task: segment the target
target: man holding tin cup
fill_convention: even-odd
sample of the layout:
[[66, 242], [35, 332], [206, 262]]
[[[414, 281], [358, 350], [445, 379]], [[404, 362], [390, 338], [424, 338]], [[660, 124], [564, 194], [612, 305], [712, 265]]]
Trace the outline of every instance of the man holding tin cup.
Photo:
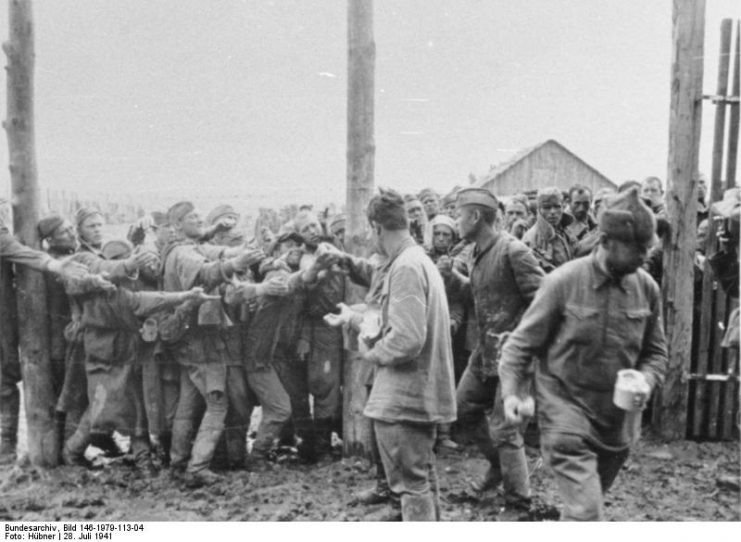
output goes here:
[[[526, 398], [518, 395], [519, 384], [527, 378], [529, 365], [536, 360], [536, 394], [543, 455], [555, 476], [563, 505], [561, 520], [604, 520], [603, 494], [608, 490], [628, 456], [630, 446], [638, 437], [639, 412], [644, 407], [652, 389], [663, 381], [667, 366], [667, 352], [662, 320], [660, 292], [656, 282], [640, 267], [655, 239], [655, 217], [640, 199], [636, 188], [616, 196], [606, 203], [599, 222], [600, 242], [591, 254], [563, 265], [545, 278], [531, 305], [504, 346], [499, 368], [505, 415], [510, 422], [518, 422], [522, 417]], [[627, 369], [632, 369], [632, 385], [625, 386], [625, 378], [618, 378]], [[626, 388], [630, 393], [629, 401], [624, 401]]]

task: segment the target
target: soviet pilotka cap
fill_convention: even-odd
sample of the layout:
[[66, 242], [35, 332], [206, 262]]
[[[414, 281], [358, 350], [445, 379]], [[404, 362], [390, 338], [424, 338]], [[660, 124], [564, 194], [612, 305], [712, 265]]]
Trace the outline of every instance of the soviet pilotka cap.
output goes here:
[[183, 219], [187, 215], [195, 210], [195, 206], [191, 202], [187, 201], [183, 201], [175, 204], [167, 210], [167, 219], [170, 224], [174, 224], [173, 223]]
[[224, 205], [220, 205], [213, 209], [208, 215], [205, 222], [209, 225], [213, 225], [222, 218], [230, 216], [234, 218], [235, 220], [239, 220], [240, 216], [234, 209], [231, 205], [226, 204]]
[[458, 191], [456, 199], [456, 206], [461, 207], [467, 205], [479, 205], [496, 210], [498, 207], [498, 200], [489, 190], [482, 188], [475, 188], [465, 188]]
[[628, 243], [636, 242], [642, 244], [655, 243], [656, 221], [654, 213], [639, 197], [638, 188], [632, 188], [613, 197], [606, 198], [603, 204], [604, 208], [599, 219], [599, 229], [611, 238]]
[[49, 238], [53, 234], [56, 229], [64, 223], [64, 218], [57, 214], [53, 214], [44, 218], [40, 220], [37, 226], [40, 238], [43, 240]]

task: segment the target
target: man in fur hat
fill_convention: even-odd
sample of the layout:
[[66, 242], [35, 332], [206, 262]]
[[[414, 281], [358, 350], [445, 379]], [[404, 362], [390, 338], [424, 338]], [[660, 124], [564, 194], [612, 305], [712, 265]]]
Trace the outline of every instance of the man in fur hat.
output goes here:
[[[640, 412], [654, 387], [663, 381], [667, 365], [667, 352], [662, 320], [659, 288], [641, 266], [655, 238], [655, 216], [639, 198], [638, 190], [634, 188], [607, 201], [599, 219], [600, 241], [594, 252], [582, 258], [566, 263], [545, 278], [532, 303], [504, 346], [499, 369], [506, 418], [515, 423], [521, 421], [525, 398], [520, 395], [519, 388], [536, 359], [536, 388], [542, 453], [555, 475], [559, 492], [564, 505], [561, 517], [565, 520], [604, 520], [603, 493], [608, 490], [628, 456], [630, 446], [638, 436]], [[618, 370], [633, 369], [639, 371], [641, 381], [633, 400], [633, 410], [623, 410], [612, 402]]]

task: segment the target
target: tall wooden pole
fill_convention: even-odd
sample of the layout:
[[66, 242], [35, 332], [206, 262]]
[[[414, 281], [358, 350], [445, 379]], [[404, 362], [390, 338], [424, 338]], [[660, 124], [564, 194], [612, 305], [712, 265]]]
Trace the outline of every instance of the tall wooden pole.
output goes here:
[[[347, 138], [346, 249], [357, 256], [368, 256], [366, 208], [371, 198], [374, 187], [374, 163], [375, 153], [374, 130], [374, 82], [375, 44], [373, 40], [373, 0], [348, 0], [348, 89], [347, 104], [348, 126]], [[367, 396], [361, 362], [356, 352], [350, 352], [346, 361], [344, 377], [343, 434], [343, 452], [345, 456], [369, 457], [371, 436], [370, 423], [362, 414]], [[358, 301], [359, 294], [358, 290], [350, 290], [350, 301]]]
[[[721, 201], [724, 190], [722, 175], [723, 157], [725, 138], [725, 124], [727, 103], [722, 100], [716, 104], [712, 160], [710, 202]], [[717, 95], [724, 98], [727, 94], [731, 44], [732, 19], [724, 19], [721, 24], [720, 37], [720, 50], [717, 89]]]
[[683, 375], [689, 368], [691, 347], [693, 298], [690, 294], [693, 284], [693, 260], [696, 242], [697, 192], [698, 158], [701, 126], [705, 5], [705, 0], [673, 0], [673, 14], [670, 113], [669, 136], [667, 208], [672, 232], [664, 247], [664, 274], [662, 286], [663, 304], [669, 353], [669, 367], [665, 383], [658, 398], [655, 421], [657, 430], [663, 438], [678, 439], [685, 437], [687, 412], [687, 385]]
[[[9, 41], [2, 46], [8, 58], [7, 75], [7, 119], [4, 125], [8, 135], [9, 161], [13, 196], [14, 224], [15, 233], [24, 244], [38, 248], [39, 242], [36, 227], [39, 217], [40, 194], [37, 177], [34, 134], [33, 77], [35, 55], [31, 0], [9, 0]], [[55, 405], [49, 356], [45, 288], [42, 274], [19, 265], [16, 271], [21, 358], [26, 416], [28, 427], [28, 446], [31, 463], [38, 466], [54, 466], [58, 463], [59, 450], [55, 435], [54, 414]]]
[[[736, 172], [738, 155], [739, 133], [739, 125], [741, 106], [738, 101], [730, 105], [729, 136], [726, 176], [727, 187], [732, 188], [736, 186]], [[741, 50], [741, 26], [737, 20], [736, 29], [736, 37], [733, 60], [733, 79], [731, 95], [738, 100], [741, 92], [741, 76], [740, 72], [741, 66], [740, 56]]]

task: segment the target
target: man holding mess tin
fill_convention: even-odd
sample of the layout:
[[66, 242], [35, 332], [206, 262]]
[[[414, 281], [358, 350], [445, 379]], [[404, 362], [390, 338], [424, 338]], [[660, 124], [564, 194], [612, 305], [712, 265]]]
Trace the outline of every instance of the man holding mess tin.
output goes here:
[[599, 222], [600, 242], [591, 254], [563, 265], [545, 278], [531, 305], [504, 346], [499, 369], [505, 415], [511, 423], [521, 422], [527, 398], [518, 396], [519, 385], [527, 378], [529, 365], [536, 362], [536, 394], [543, 455], [555, 476], [559, 493], [564, 504], [560, 519], [594, 521], [604, 519], [603, 495], [609, 488], [629, 455], [629, 447], [639, 436], [640, 413], [655, 386], [662, 383], [667, 367], [667, 353], [661, 313], [660, 293], [657, 284], [641, 266], [655, 238], [655, 217], [634, 189], [609, 200]]

